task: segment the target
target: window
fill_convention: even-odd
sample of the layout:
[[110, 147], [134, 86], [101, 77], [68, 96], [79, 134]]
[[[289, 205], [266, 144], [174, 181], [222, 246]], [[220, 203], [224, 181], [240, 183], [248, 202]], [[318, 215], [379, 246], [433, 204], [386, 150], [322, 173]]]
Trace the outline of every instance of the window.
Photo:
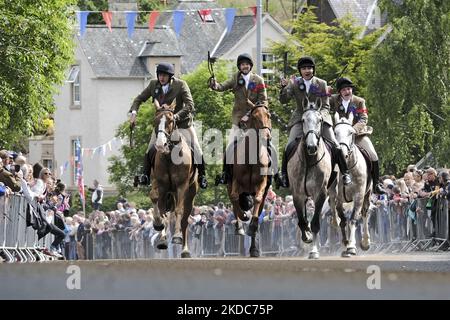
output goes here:
[[43, 162], [43, 166], [48, 168], [52, 173], [53, 171], [53, 160], [49, 159], [43, 159], [42, 162]]
[[275, 80], [273, 65], [275, 58], [273, 54], [269, 53], [262, 53], [262, 67], [261, 72], [266, 84], [269, 85], [273, 84]]
[[81, 102], [80, 95], [80, 67], [77, 65], [75, 65], [71, 67], [68, 78], [66, 82], [71, 83], [71, 104], [74, 106], [80, 106]]

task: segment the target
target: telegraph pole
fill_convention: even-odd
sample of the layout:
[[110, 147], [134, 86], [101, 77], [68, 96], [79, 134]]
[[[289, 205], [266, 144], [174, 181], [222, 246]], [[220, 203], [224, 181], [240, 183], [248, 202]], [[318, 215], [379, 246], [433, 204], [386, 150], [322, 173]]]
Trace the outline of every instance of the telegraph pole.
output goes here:
[[258, 75], [261, 75], [262, 65], [262, 0], [257, 0], [257, 15], [256, 13], [257, 22], [256, 20], [257, 25], [256, 46], [256, 53], [257, 57], [256, 62], [256, 70]]

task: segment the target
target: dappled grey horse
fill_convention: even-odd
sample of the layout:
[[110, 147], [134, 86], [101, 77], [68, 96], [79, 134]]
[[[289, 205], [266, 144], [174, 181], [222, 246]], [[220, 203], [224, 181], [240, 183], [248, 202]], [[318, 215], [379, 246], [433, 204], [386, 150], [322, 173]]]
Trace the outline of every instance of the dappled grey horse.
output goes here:
[[[302, 119], [303, 134], [295, 152], [288, 162], [288, 175], [290, 183], [290, 189], [293, 196], [293, 200], [297, 213], [299, 221], [298, 225], [302, 233], [302, 240], [306, 243], [312, 243], [312, 247], [309, 255], [309, 259], [319, 259], [318, 247], [319, 243], [320, 219], [319, 219], [324, 202], [327, 196], [327, 186], [332, 170], [332, 164], [331, 154], [328, 150], [321, 135], [323, 120], [320, 111], [320, 105], [318, 109], [315, 103], [308, 102], [303, 114]], [[314, 203], [314, 214], [312, 220], [309, 222], [306, 212], [306, 203], [310, 197]]]
[[[343, 150], [352, 179], [352, 184], [345, 186], [342, 181], [340, 173], [338, 178], [329, 189], [330, 205], [335, 221], [341, 228], [343, 243], [347, 248], [342, 252], [342, 257], [349, 257], [356, 254], [356, 229], [357, 223], [362, 213], [363, 223], [363, 230], [362, 239], [360, 246], [362, 250], [368, 250], [370, 246], [370, 237], [368, 229], [369, 209], [372, 184], [370, 170], [362, 153], [355, 143], [356, 131], [352, 126], [353, 120], [353, 115], [351, 112], [348, 119], [344, 117], [340, 119], [337, 113], [335, 113], [335, 125], [334, 130], [336, 138]], [[353, 207], [349, 221], [345, 216], [343, 204], [353, 202]]]

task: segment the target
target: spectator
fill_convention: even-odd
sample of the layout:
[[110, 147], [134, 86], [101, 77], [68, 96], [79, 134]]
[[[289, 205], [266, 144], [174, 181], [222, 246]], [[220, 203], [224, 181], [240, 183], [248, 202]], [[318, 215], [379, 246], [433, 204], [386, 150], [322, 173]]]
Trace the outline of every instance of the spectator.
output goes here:
[[4, 165], [4, 162], [0, 162], [0, 182], [2, 182], [5, 186], [9, 188], [14, 192], [19, 192], [21, 189], [21, 180], [17, 175], [17, 173], [12, 173], [6, 169], [3, 165]]
[[98, 180], [94, 180], [93, 185], [94, 183], [94, 189], [90, 189], [92, 188], [88, 189], [93, 192], [92, 195], [92, 206], [94, 210], [100, 210], [102, 204], [103, 198], [103, 187], [99, 184]]

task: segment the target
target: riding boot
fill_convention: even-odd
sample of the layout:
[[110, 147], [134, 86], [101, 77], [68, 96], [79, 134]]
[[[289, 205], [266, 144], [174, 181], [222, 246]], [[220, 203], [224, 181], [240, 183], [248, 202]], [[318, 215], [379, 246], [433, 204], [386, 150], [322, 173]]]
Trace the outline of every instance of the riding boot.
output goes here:
[[202, 159], [201, 163], [197, 164], [198, 174], [198, 181], [200, 188], [205, 189], [207, 188], [208, 184], [206, 177], [205, 162], [203, 157], [202, 155]]
[[156, 149], [153, 145], [147, 153], [145, 153], [144, 160], [143, 173], [140, 178], [140, 184], [143, 185], [150, 185], [150, 175], [152, 166], [156, 152]]
[[337, 162], [339, 169], [343, 176], [343, 181], [344, 185], [348, 185], [352, 183], [345, 157], [341, 149], [337, 147], [335, 147], [335, 153]]
[[231, 167], [232, 165], [224, 163], [226, 162], [224, 161], [222, 173], [216, 176], [215, 181], [215, 186], [217, 186], [220, 184], [228, 184], [228, 183], [231, 179]]
[[377, 161], [372, 161], [372, 169], [371, 176], [372, 174], [373, 192], [375, 194], [380, 194], [378, 195], [385, 194], [386, 194], [386, 192], [381, 184], [380, 182], [379, 184], [379, 162]]
[[289, 186], [289, 181], [287, 171], [287, 162], [288, 164], [287, 157], [287, 150], [285, 150], [283, 154], [282, 162], [281, 173], [279, 176], [275, 176], [276, 187], [278, 190], [280, 186], [284, 188], [288, 188]]

